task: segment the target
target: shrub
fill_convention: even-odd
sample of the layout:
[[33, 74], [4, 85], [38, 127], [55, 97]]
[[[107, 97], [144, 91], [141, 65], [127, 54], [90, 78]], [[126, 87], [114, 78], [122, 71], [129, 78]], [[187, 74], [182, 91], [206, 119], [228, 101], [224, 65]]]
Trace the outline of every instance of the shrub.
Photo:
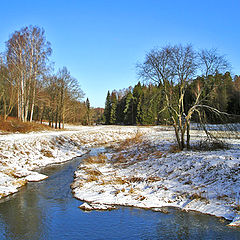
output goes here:
[[225, 142], [218, 140], [214, 139], [210, 140], [212, 139], [208, 139], [206, 140], [202, 140], [200, 141], [196, 144], [191, 147], [192, 150], [203, 151], [209, 151], [220, 150], [229, 149], [229, 145]]

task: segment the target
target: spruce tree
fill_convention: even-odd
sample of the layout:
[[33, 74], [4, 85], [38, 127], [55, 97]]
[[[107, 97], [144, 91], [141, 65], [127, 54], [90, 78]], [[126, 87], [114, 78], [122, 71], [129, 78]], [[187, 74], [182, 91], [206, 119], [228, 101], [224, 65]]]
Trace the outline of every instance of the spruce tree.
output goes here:
[[114, 92], [112, 92], [111, 97], [111, 105], [110, 118], [109, 123], [112, 124], [116, 124], [116, 118], [117, 120], [116, 116], [117, 104], [117, 100], [116, 93]]
[[86, 111], [87, 125], [90, 125], [90, 102], [88, 98], [86, 100], [85, 106], [86, 104]]
[[111, 108], [111, 101], [110, 92], [108, 91], [105, 103], [104, 115], [105, 119], [105, 124], [110, 124], [110, 120]]
[[134, 99], [132, 94], [131, 91], [127, 93], [126, 98], [125, 106], [124, 111], [124, 123], [128, 125], [133, 125], [134, 123], [134, 117], [133, 106], [134, 102], [133, 101]]

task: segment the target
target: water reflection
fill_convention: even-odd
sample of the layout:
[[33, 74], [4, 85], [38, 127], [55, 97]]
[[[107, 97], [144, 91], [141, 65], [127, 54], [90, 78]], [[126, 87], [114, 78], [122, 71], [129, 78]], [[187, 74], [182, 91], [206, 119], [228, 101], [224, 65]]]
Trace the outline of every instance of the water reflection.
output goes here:
[[13, 197], [8, 201], [6, 201], [0, 204], [1, 222], [4, 223], [5, 228], [5, 232], [3, 236], [7, 239], [31, 239], [29, 238], [39, 239], [39, 232], [41, 235], [42, 226], [41, 228], [43, 216], [42, 210], [38, 205], [39, 199], [35, 192], [29, 191], [20, 191], [17, 195]]
[[[69, 187], [73, 179], [73, 173], [82, 159], [79, 158], [75, 160], [59, 166], [54, 166], [44, 169], [44, 173], [50, 176], [47, 180], [37, 183], [33, 183], [29, 184], [18, 193], [0, 203], [0, 239], [16, 240], [25, 239], [31, 240], [66, 239], [130, 239], [234, 239], [240, 239], [240, 229], [227, 227], [225, 222], [220, 222], [218, 218], [193, 212], [182, 212], [175, 209], [170, 209], [168, 214], [147, 210], [132, 208], [122, 208], [108, 212], [83, 212], [77, 208], [81, 202], [73, 198]], [[102, 151], [102, 149], [95, 151]]]

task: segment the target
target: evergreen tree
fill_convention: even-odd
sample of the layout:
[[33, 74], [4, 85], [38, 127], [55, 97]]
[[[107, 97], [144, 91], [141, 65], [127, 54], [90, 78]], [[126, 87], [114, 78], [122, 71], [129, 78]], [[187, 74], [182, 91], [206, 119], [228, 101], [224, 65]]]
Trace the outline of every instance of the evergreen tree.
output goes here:
[[116, 124], [116, 119], [117, 121], [116, 115], [117, 105], [117, 101], [116, 92], [112, 92], [111, 97], [111, 105], [110, 118], [109, 123], [112, 124]]
[[90, 102], [88, 98], [87, 98], [85, 103], [86, 107], [86, 115], [87, 125], [90, 125]]
[[122, 96], [121, 98], [118, 98], [116, 113], [116, 119], [117, 117], [116, 121], [117, 123], [122, 124], [124, 123], [124, 117], [125, 117], [124, 113], [126, 98], [126, 96]]
[[128, 125], [133, 125], [134, 123], [134, 114], [133, 110], [134, 104], [134, 99], [132, 94], [131, 91], [129, 91], [126, 96], [125, 106], [124, 111], [124, 123]]
[[142, 87], [140, 82], [138, 82], [138, 83], [133, 89], [134, 106], [133, 109], [134, 113], [133, 111], [134, 119], [134, 124], [142, 124], [141, 116], [142, 112], [141, 109], [143, 108], [141, 108], [143, 93]]
[[105, 103], [104, 115], [105, 119], [105, 124], [110, 124], [110, 120], [111, 108], [111, 99], [110, 92], [108, 91]]

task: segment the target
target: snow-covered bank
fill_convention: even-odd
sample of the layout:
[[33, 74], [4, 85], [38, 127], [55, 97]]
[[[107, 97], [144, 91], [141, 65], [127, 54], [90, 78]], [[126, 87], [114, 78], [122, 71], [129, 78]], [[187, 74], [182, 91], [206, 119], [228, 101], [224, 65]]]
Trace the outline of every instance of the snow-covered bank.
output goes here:
[[[75, 197], [88, 202], [88, 209], [100, 204], [107, 205], [116, 205], [133, 206], [143, 208], [147, 208], [159, 211], [168, 206], [177, 207], [186, 211], [193, 210], [225, 218], [231, 220], [238, 220], [238, 216], [240, 212], [240, 144], [240, 139], [233, 139], [229, 140], [230, 150], [200, 151], [186, 151], [178, 152], [170, 146], [174, 143], [174, 132], [168, 130], [164, 131], [163, 128], [153, 127], [142, 139], [139, 137], [116, 146], [112, 152], [100, 155], [96, 158], [88, 158], [80, 165], [79, 170], [75, 172], [75, 180], [72, 186]], [[203, 138], [203, 132], [196, 130], [192, 132], [192, 138], [193, 142]]]
[[[39, 168], [51, 164], [64, 162], [87, 152], [92, 147], [129, 138], [136, 134], [138, 128], [127, 127], [125, 128], [114, 126], [115, 127], [101, 126], [89, 127], [75, 126], [68, 131], [57, 131], [36, 133], [20, 134], [14, 134], [0, 135], [0, 198], [1, 198], [19, 190], [17, 189], [30, 181], [38, 181], [48, 177], [34, 171]], [[147, 129], [141, 131], [147, 131]]]

